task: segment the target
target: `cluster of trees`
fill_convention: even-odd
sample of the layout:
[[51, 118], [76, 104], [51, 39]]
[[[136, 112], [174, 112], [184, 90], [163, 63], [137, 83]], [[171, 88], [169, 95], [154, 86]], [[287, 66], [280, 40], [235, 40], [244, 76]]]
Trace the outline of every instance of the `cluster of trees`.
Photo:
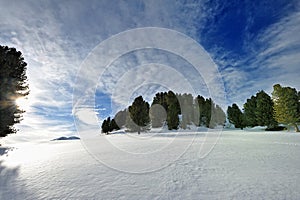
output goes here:
[[25, 111], [20, 109], [16, 103], [16, 99], [26, 96], [29, 93], [26, 74], [26, 69], [27, 63], [25, 62], [21, 52], [16, 50], [15, 48], [10, 48], [6, 46], [0, 46], [0, 137], [4, 137], [9, 134], [17, 132], [13, 125], [19, 123], [22, 119], [22, 115]]
[[[130, 131], [141, 133], [139, 132], [147, 130], [151, 128], [157, 128], [167, 126], [169, 130], [178, 129], [179, 127], [186, 129], [189, 125], [204, 126], [213, 128], [219, 125], [224, 125], [226, 119], [226, 115], [219, 105], [215, 104], [212, 99], [206, 99], [199, 95], [195, 98], [190, 94], [176, 94], [171, 91], [167, 92], [161, 92], [156, 94], [152, 101], [151, 106], [140, 96], [135, 99], [131, 106], [124, 110], [118, 112], [113, 119], [116, 123], [118, 127], [114, 127], [108, 131], [117, 130], [120, 128], [126, 127]], [[102, 132], [107, 133], [108, 129], [103, 129], [104, 124], [111, 118], [107, 118], [102, 125]]]
[[251, 98], [247, 99], [246, 103], [242, 106], [244, 111], [243, 113], [236, 104], [232, 104], [234, 105], [228, 107], [227, 112], [228, 119], [230, 123], [234, 124], [236, 128], [252, 127], [257, 126], [266, 126], [270, 129], [275, 128], [278, 124], [276, 120], [275, 121], [274, 110], [274, 104], [271, 98], [268, 94], [263, 91], [259, 91], [255, 96], [251, 96]]
[[117, 124], [114, 119], [111, 120], [109, 116], [107, 119], [103, 121], [101, 128], [102, 128], [102, 132], [107, 134], [108, 133], [114, 130], [118, 130], [119, 128]]
[[236, 104], [228, 107], [227, 112], [227, 116], [230, 123], [234, 124], [236, 128], [252, 127], [257, 126], [267, 126], [267, 130], [274, 130], [278, 129], [278, 124], [285, 124], [289, 126], [291, 125], [294, 126], [296, 131], [299, 132], [298, 126], [297, 125], [300, 121], [300, 93], [295, 88], [287, 87], [283, 87], [279, 84], [273, 85], [272, 99], [268, 94], [263, 91], [258, 92], [255, 96], [251, 96], [246, 102], [243, 106], [243, 113]]
[[126, 109], [118, 112], [112, 120], [111, 121], [109, 117], [103, 121], [102, 126], [102, 132], [107, 134], [108, 133], [114, 130], [118, 130], [123, 127], [125, 127], [129, 129], [127, 130], [134, 132], [138, 132], [139, 135], [141, 131], [143, 131], [149, 129], [150, 122], [149, 111], [149, 104], [141, 97], [143, 96], [138, 96], [134, 101], [131, 106], [130, 106]]

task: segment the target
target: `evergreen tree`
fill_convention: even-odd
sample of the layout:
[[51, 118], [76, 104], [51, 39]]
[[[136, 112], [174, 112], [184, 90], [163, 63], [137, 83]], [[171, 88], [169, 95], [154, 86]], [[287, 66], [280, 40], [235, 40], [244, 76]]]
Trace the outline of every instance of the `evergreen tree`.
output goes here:
[[273, 86], [273, 91], [272, 96], [274, 103], [275, 117], [278, 122], [283, 124], [292, 125], [294, 126], [296, 131], [299, 132], [299, 129], [297, 125], [300, 121], [299, 108], [299, 97], [297, 92], [295, 88], [287, 87], [282, 87], [281, 85], [277, 84]]
[[22, 56], [22, 53], [14, 48], [9, 48], [6, 46], [0, 46], [0, 137], [4, 137], [8, 134], [15, 133], [16, 130], [13, 125], [20, 122], [22, 118], [22, 113], [26, 112], [22, 110], [16, 104], [16, 99], [25, 96], [29, 94], [26, 74], [26, 68], [27, 64]]
[[153, 101], [151, 105], [159, 104], [159, 105], [163, 106], [163, 107], [167, 112], [168, 107], [167, 100], [167, 92], [159, 92], [161, 93], [156, 93], [155, 98], [154, 96]]
[[205, 101], [204, 97], [203, 97], [199, 95], [198, 95], [195, 100], [197, 102], [195, 103], [198, 107], [198, 111], [199, 113], [198, 117], [199, 117], [198, 121], [198, 125], [200, 126], [205, 124], [205, 111], [204, 113], [205, 107]]
[[212, 99], [210, 98], [208, 99], [206, 99], [204, 105], [204, 125], [208, 128], [213, 126], [210, 125], [212, 114], [212, 107], [214, 106], [213, 103]]
[[256, 97], [252, 95], [250, 99], [247, 99], [247, 101], [244, 105], [244, 110], [245, 122], [245, 126], [248, 126], [253, 127], [258, 125], [256, 115]]
[[169, 91], [167, 95], [167, 102], [168, 106], [167, 113], [167, 119], [168, 129], [170, 130], [174, 129], [178, 129], [179, 123], [179, 119], [178, 115], [180, 114], [180, 106], [177, 98], [175, 94], [171, 91]]
[[272, 100], [270, 96], [263, 91], [261, 91], [256, 94], [256, 108], [255, 112], [257, 124], [260, 126], [266, 126], [269, 128], [275, 128], [277, 125], [277, 123], [274, 117], [274, 105]]
[[218, 125], [224, 125], [224, 124], [226, 120], [226, 115], [225, 113], [220, 106], [215, 104], [211, 98], [207, 99], [199, 95], [198, 95], [195, 100], [195, 103], [198, 107], [198, 115], [196, 116], [198, 119], [198, 124], [196, 125], [200, 126], [203, 125], [210, 128], [213, 128]]
[[136, 98], [131, 106], [129, 106], [129, 110], [128, 108], [130, 118], [128, 122], [127, 127], [132, 131], [137, 131], [139, 135], [141, 133], [139, 132], [149, 128], [150, 121], [149, 112], [149, 104], [143, 100], [142, 96], [140, 96]]
[[110, 124], [110, 117], [108, 117], [108, 118], [104, 120], [101, 127], [102, 129], [102, 133], [104, 133], [108, 134], [109, 130], [110, 132], [110, 126], [109, 128]]
[[112, 131], [117, 130], [119, 130], [120, 129], [115, 120], [115, 119], [110, 120], [112, 119], [109, 116], [108, 118], [104, 120], [101, 126], [102, 130], [102, 133], [106, 133], [107, 134]]
[[244, 127], [244, 118], [243, 114], [239, 108], [236, 104], [232, 104], [232, 106], [229, 106], [227, 110], [227, 114], [229, 122], [235, 125], [236, 128], [240, 128], [243, 129]]
[[298, 91], [298, 111], [297, 112], [299, 117], [300, 115], [300, 91]]
[[120, 129], [115, 120], [116, 119], [112, 119], [109, 125], [109, 130], [110, 132], [115, 130], [119, 130]]

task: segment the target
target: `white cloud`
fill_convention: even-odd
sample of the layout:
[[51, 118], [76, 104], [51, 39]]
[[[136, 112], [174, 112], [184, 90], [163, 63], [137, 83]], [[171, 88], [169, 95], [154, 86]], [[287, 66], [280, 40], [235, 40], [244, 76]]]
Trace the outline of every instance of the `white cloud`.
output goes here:
[[290, 13], [265, 29], [261, 33], [249, 40], [249, 38], [244, 38], [244, 47], [248, 52], [246, 57], [231, 57], [228, 52], [222, 52], [220, 53], [218, 49], [214, 49], [212, 52], [213, 57], [215, 58], [221, 69], [222, 76], [225, 83], [228, 100], [228, 103], [236, 102], [241, 107], [246, 100], [260, 90], [264, 90], [271, 95], [272, 87], [275, 83], [279, 83], [293, 87], [300, 90], [300, 84], [299, 79], [300, 73], [299, 69], [300, 63], [300, 37], [298, 36], [300, 31], [300, 10], [298, 5], [297, 11]]
[[[0, 2], [0, 37], [2, 44], [15, 47], [23, 52], [25, 59], [28, 64], [28, 74], [31, 93], [29, 98], [32, 103], [20, 127], [23, 132], [60, 131], [71, 134], [73, 125], [72, 116], [72, 95], [77, 73], [81, 63], [91, 50], [104, 40], [117, 33], [134, 28], [149, 26], [156, 26], [174, 29], [182, 32], [193, 38], [201, 38], [199, 31], [204, 25], [205, 19], [213, 14], [213, 10], [204, 7], [205, 2], [188, 3], [179, 1], [141, 1], [137, 2], [125, 1], [110, 1], [100, 2], [96, 0], [87, 2], [77, 1], [68, 2], [38, 1], [12, 1]], [[251, 58], [231, 59], [227, 52], [212, 51], [213, 57], [217, 59], [226, 88], [227, 96], [230, 102], [234, 101], [241, 105], [245, 100], [260, 89], [270, 92], [273, 84], [279, 82], [300, 89], [299, 74], [299, 52], [300, 38], [298, 34], [300, 30], [300, 12], [294, 12], [269, 27], [251, 41], [244, 41], [253, 54]], [[162, 54], [161, 55], [137, 53], [134, 57], [127, 56], [125, 60], [121, 58], [112, 64], [104, 75], [106, 81], [98, 88], [105, 88], [105, 92], [112, 91], [120, 78], [125, 73], [133, 69], [134, 65], [140, 65], [158, 62], [171, 67], [181, 73], [192, 84], [199, 85], [197, 93], [210, 97], [206, 83], [212, 84], [220, 76], [214, 73], [199, 80], [199, 76], [189, 67], [178, 66], [179, 58], [175, 59]], [[132, 74], [125, 79], [145, 84], [150, 82], [149, 77], [154, 76], [158, 80], [166, 79], [167, 83], [170, 84], [180, 92], [180, 82], [176, 81], [176, 77], [165, 77], [163, 73], [158, 73], [157, 69], [150, 67], [145, 71], [137, 71], [140, 76], [136, 77]], [[137, 92], [146, 92], [148, 100], [154, 90], [164, 89], [152, 84], [148, 91], [143, 88], [137, 88]], [[81, 82], [82, 87], [88, 92], [95, 92], [94, 88], [90, 88], [88, 82]], [[85, 72], [84, 76], [90, 77], [99, 76], [93, 70]], [[214, 90], [222, 94], [223, 87], [215, 86]], [[209, 74], [209, 69], [202, 68], [204, 74]], [[94, 63], [87, 63], [95, 66], [99, 65], [99, 59]], [[115, 99], [121, 104], [127, 104], [119, 98]], [[255, 44], [260, 44], [264, 48], [257, 49]], [[79, 77], [78, 81], [88, 81], [87, 79]], [[124, 91], [129, 88], [130, 84], [125, 84]], [[174, 47], [179, 45], [174, 41]], [[94, 99], [86, 99], [81, 100], [90, 101]], [[180, 47], [185, 50], [189, 47]]]
[[[0, 2], [0, 29], [1, 33], [0, 38], [3, 43], [0, 45], [6, 45], [15, 47], [22, 52], [28, 65], [28, 75], [31, 92], [29, 96], [31, 107], [25, 115], [25, 119], [19, 126], [22, 132], [31, 133], [36, 133], [54, 131], [60, 131], [63, 133], [71, 133], [73, 124], [71, 116], [72, 91], [77, 72], [82, 61], [95, 46], [105, 39], [112, 35], [132, 28], [148, 26], [158, 26], [172, 28], [187, 33], [194, 38], [196, 38], [197, 29], [191, 21], [196, 20], [201, 20], [202, 12], [202, 8], [200, 3], [189, 7], [189, 5], [185, 6], [180, 2], [174, 3], [170, 1], [161, 2], [157, 1], [141, 1], [137, 4], [124, 1], [108, 1], [104, 2], [94, 1], [85, 2], [79, 1], [66, 2], [62, 1], [57, 2], [49, 1], [7, 1], [5, 2]], [[88, 76], [93, 76], [93, 71], [87, 73]], [[180, 9], [182, 11], [181, 15], [178, 15]], [[86, 83], [82, 83], [83, 87]]]
[[[34, 132], [44, 133], [48, 131], [58, 131], [62, 134], [71, 132], [73, 124], [70, 120], [66, 120], [66, 118], [72, 119], [70, 110], [72, 97], [72, 91], [68, 89], [72, 87], [72, 76], [75, 76], [78, 61], [75, 56], [74, 52], [70, 53], [61, 38], [60, 27], [51, 10], [44, 10], [43, 4], [34, 4], [22, 2], [17, 6], [12, 3], [7, 3], [0, 6], [6, 9], [1, 10], [0, 25], [5, 24], [5, 32], [10, 32], [12, 36], [7, 38], [2, 38], [5, 42], [4, 45], [15, 47], [23, 53], [25, 60], [28, 64], [27, 74], [29, 79], [30, 93], [28, 98], [30, 102], [30, 106], [27, 112], [24, 116], [24, 119], [18, 127], [22, 130], [22, 134], [34, 134]], [[65, 119], [58, 120], [59, 117], [65, 117]], [[65, 109], [69, 106], [69, 110]], [[36, 15], [40, 16], [37, 19]]]
[[[145, 99], [152, 101], [151, 97], [153, 97], [157, 92], [162, 90], [165, 91], [171, 90], [175, 92], [182, 93], [190, 93], [194, 94], [195, 92], [192, 87], [187, 77], [183, 76], [180, 71], [178, 71], [169, 66], [158, 64], [149, 64], [147, 65], [143, 65], [129, 70], [119, 79], [117, 81], [112, 92], [112, 97], [113, 103], [119, 105], [115, 111], [117, 111], [121, 108], [127, 107], [133, 101], [132, 97], [134, 98], [141, 94]], [[156, 85], [158, 87], [152, 87]], [[136, 93], [140, 91], [142, 93]]]
[[281, 20], [273, 25], [268, 29], [260, 35], [259, 42], [267, 44], [264, 50], [259, 53], [256, 64], [265, 67], [267, 73], [269, 72], [273, 74], [265, 80], [268, 82], [273, 83], [282, 83], [291, 87], [295, 87], [300, 91], [299, 73], [300, 59], [299, 60], [300, 52], [300, 39], [299, 35], [300, 29], [300, 11], [293, 13], [285, 17]]

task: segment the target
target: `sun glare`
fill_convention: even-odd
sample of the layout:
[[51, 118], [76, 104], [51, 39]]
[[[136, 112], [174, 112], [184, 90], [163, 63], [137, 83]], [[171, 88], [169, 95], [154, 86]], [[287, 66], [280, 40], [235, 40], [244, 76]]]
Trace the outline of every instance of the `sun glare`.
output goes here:
[[29, 97], [23, 97], [19, 98], [15, 100], [17, 105], [19, 108], [20, 109], [26, 111], [27, 111], [30, 106], [30, 102], [28, 98]]

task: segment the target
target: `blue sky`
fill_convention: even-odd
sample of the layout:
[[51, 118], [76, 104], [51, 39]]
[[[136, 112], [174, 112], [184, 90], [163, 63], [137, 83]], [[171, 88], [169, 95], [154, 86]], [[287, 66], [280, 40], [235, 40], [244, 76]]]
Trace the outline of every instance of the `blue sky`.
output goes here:
[[[222, 79], [226, 96], [226, 104], [237, 103], [241, 106], [247, 98], [262, 89], [270, 94], [273, 83], [279, 83], [300, 89], [299, 75], [300, 57], [300, 2], [291, 0], [215, 1], [206, 0], [202, 1], [103, 1], [83, 1], [79, 0], [69, 1], [62, 0], [46, 1], [4, 1], [0, 2], [0, 44], [14, 47], [22, 51], [28, 66], [28, 74], [31, 93], [28, 98], [27, 112], [19, 127], [23, 133], [36, 133], [37, 137], [43, 133], [48, 136], [54, 133], [65, 134], [73, 134], [75, 130], [72, 109], [72, 96], [76, 78], [82, 64], [87, 57], [100, 43], [114, 35], [130, 29], [148, 27], [157, 27], [166, 28], [181, 32], [199, 43], [209, 55], [216, 65]], [[159, 51], [160, 50], [132, 52], [119, 58], [106, 73], [105, 86], [100, 84], [95, 93], [96, 103], [96, 110], [85, 109], [85, 112], [98, 112], [101, 117], [112, 115], [114, 111], [125, 106], [136, 95], [141, 94], [150, 100], [154, 92], [170, 88], [155, 84], [145, 85], [137, 88], [133, 94], [128, 94], [127, 101], [117, 102], [111, 100], [113, 81], [116, 77], [121, 78], [120, 74], [126, 73], [126, 66], [140, 64], [154, 60], [159, 64], [176, 66], [179, 62], [184, 76], [192, 81], [199, 81], [199, 89], [207, 98], [209, 94], [203, 80], [193, 79], [193, 72], [182, 59], [171, 54]], [[177, 83], [171, 77], [169, 83]], [[150, 74], [155, 76], [155, 70], [152, 70]]]

